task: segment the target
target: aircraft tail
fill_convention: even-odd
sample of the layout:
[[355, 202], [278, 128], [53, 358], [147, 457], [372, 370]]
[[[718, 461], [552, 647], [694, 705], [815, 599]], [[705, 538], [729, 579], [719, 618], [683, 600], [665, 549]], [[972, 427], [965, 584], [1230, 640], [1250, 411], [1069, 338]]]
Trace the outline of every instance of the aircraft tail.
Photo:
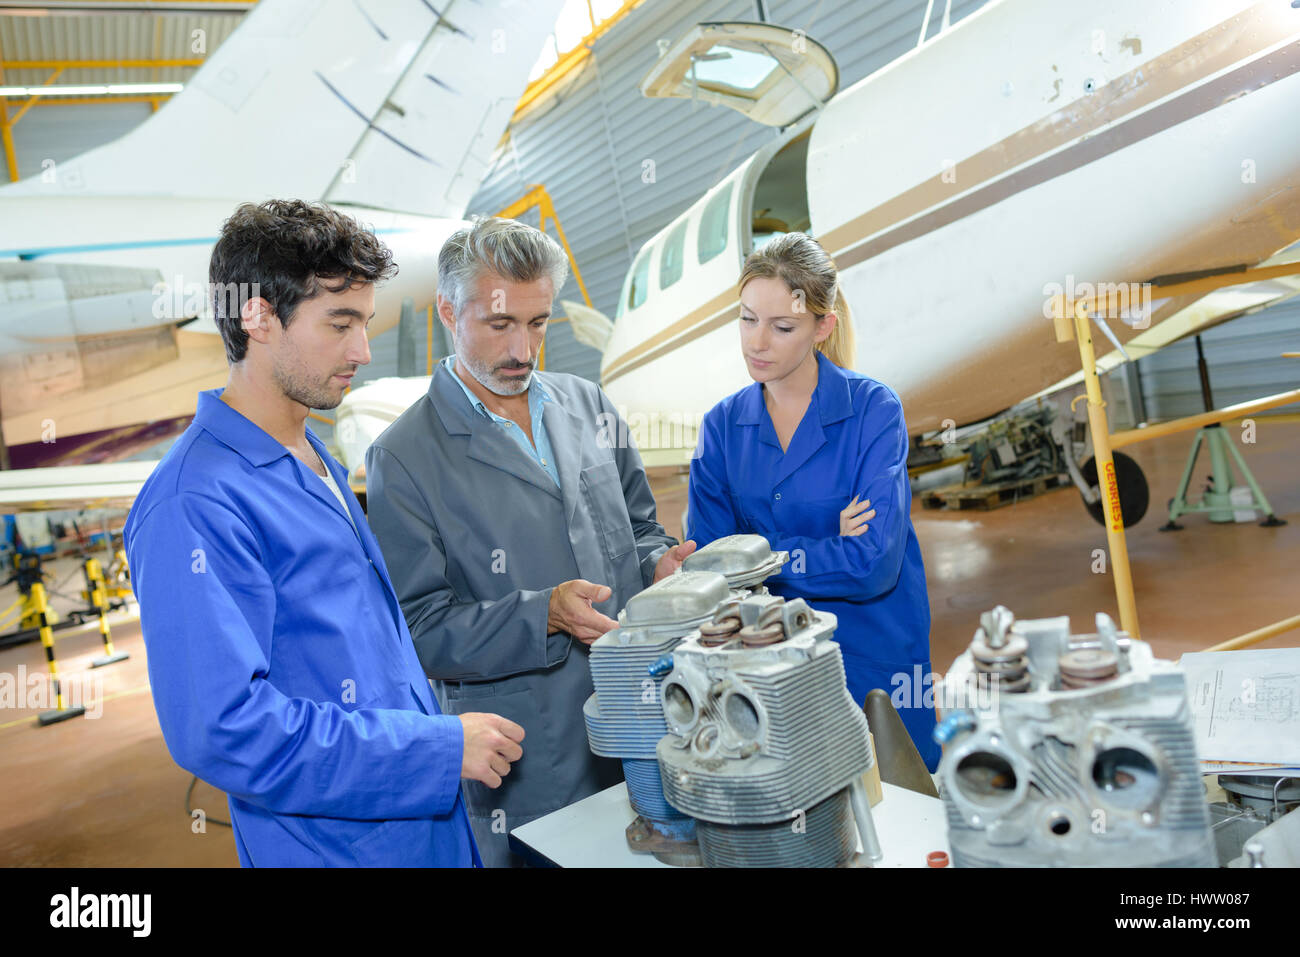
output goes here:
[[433, 216], [460, 217], [527, 82], [528, 73], [555, 22], [563, 0], [262, 0], [176, 96], [145, 122], [120, 139], [59, 165], [51, 175], [31, 177], [0, 190], [4, 195], [171, 196], [260, 199], [275, 196], [316, 199]]

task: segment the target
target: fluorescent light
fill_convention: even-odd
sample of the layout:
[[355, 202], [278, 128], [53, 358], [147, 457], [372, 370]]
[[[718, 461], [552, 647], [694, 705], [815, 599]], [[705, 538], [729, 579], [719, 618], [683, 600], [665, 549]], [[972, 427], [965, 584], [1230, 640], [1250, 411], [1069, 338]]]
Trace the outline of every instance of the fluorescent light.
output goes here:
[[183, 83], [143, 83], [137, 84], [82, 85], [58, 85], [34, 87], [0, 87], [0, 97], [34, 97], [77, 96], [174, 94], [183, 91]]
[[32, 87], [27, 90], [29, 96], [77, 96], [102, 95], [108, 93], [108, 87], [104, 85], [69, 85], [63, 86]]
[[107, 88], [108, 94], [113, 95], [154, 94], [170, 94], [179, 93], [183, 88], [183, 84], [177, 83], [142, 83], [140, 84], [110, 84]]

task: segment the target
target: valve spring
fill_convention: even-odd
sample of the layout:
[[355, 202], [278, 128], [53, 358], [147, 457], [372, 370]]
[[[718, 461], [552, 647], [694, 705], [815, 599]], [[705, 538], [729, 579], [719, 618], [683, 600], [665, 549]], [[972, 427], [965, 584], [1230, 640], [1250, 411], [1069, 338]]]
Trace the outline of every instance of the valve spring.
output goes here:
[[762, 647], [784, 641], [786, 636], [782, 615], [783, 600], [779, 600], [768, 606], [760, 615], [755, 624], [741, 629], [739, 633], [742, 643], [746, 648]]
[[747, 648], [763, 647], [784, 641], [786, 637], [784, 626], [779, 622], [762, 629], [758, 625], [742, 628], [739, 633], [743, 645]]
[[1006, 636], [999, 647], [991, 646], [981, 632], [971, 644], [971, 650], [976, 670], [995, 690], [1013, 693], [1025, 691], [1030, 687], [1031, 677], [1029, 673], [1028, 646], [1024, 638], [1014, 634]]
[[717, 620], [701, 625], [699, 629], [701, 636], [698, 643], [705, 647], [716, 647], [724, 644], [741, 630], [741, 621], [738, 614], [726, 613]]
[[1063, 689], [1072, 690], [1091, 687], [1109, 682], [1118, 676], [1118, 658], [1113, 652], [1103, 649], [1079, 649], [1063, 654], [1059, 660], [1061, 683]]

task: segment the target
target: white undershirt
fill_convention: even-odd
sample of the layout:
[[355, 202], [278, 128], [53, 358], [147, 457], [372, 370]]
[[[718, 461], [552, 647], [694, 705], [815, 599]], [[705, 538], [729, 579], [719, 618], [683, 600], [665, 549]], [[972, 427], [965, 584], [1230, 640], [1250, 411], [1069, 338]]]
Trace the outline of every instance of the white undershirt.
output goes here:
[[334, 494], [343, 510], [344, 514], [348, 517], [349, 522], [353, 524], [354, 530], [356, 529], [355, 523], [352, 518], [346, 501], [340, 489], [332, 475], [326, 467], [326, 475], [320, 477]]
[[317, 452], [317, 457], [325, 471], [324, 476], [312, 470], [327, 486], [338, 501], [345, 515], [356, 531], [356, 526], [353, 520], [345, 498], [327, 466]]

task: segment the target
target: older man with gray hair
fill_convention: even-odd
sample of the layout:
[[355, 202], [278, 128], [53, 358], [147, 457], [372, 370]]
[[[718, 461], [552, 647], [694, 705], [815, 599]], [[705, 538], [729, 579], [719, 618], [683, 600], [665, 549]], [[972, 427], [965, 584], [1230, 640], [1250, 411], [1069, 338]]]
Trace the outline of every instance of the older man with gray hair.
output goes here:
[[617, 412], [599, 386], [576, 376], [536, 370], [555, 295], [568, 277], [567, 259], [557, 243], [538, 230], [512, 220], [485, 217], [451, 235], [439, 254], [437, 310], [455, 345], [455, 354], [438, 364], [427, 392], [373, 443], [366, 457], [369, 522], [381, 545], [418, 654], [450, 714], [489, 712], [509, 718], [525, 729], [524, 758], [499, 770], [504, 780], [498, 790], [470, 780], [463, 785], [470, 818], [485, 865], [504, 866], [521, 863], [508, 847], [507, 831], [619, 782], [618, 763], [590, 754], [581, 709], [592, 691], [587, 646], [617, 625], [612, 616], [638, 591], [676, 570], [695, 544], [677, 545], [657, 521], [655, 504], [637, 450], [609, 440]]

